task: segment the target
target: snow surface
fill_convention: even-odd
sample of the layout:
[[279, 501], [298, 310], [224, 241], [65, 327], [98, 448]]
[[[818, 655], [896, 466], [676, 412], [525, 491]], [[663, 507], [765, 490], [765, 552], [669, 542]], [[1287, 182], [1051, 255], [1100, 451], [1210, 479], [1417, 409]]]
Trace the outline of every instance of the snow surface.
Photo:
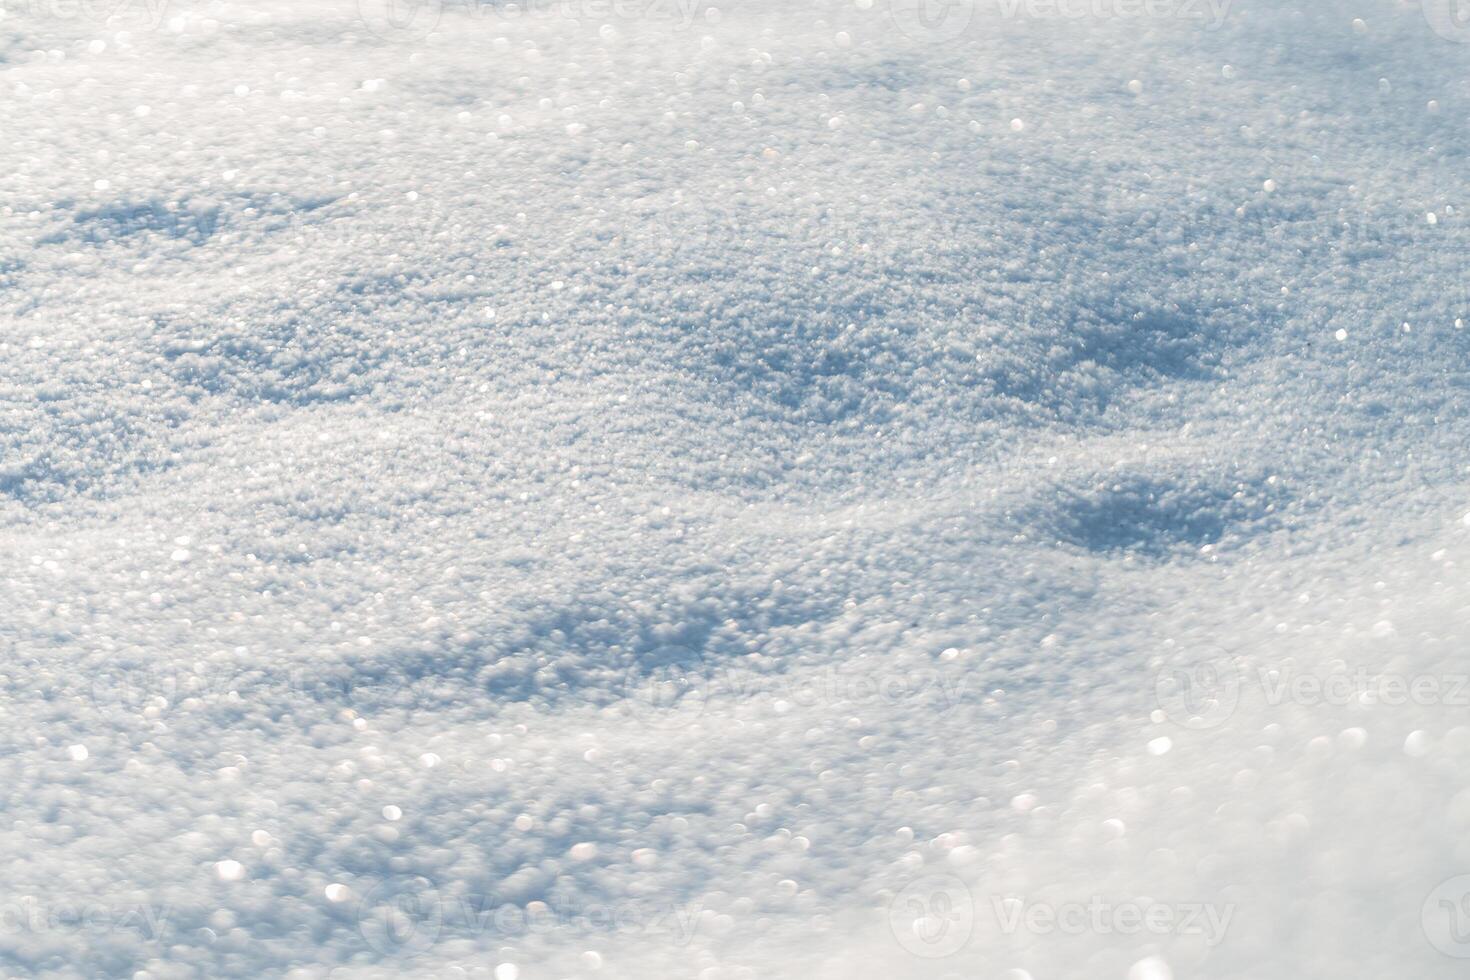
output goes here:
[[954, 978], [977, 980], [1464, 977], [1470, 948], [1470, 580], [1466, 170], [1470, 51], [1445, 0], [1225, 4], [1088, 3], [982, 2], [920, 11], [906, 0], [569, 0], [526, 5], [144, 0], [3, 0], [0, 14], [0, 972], [43, 977]]

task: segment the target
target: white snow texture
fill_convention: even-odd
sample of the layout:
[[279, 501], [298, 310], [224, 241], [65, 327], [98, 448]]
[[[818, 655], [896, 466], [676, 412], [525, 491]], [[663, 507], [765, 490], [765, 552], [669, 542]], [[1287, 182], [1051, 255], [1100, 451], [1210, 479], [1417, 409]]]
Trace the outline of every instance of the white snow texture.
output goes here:
[[796, 980], [1439, 980], [1470, 972], [1470, 345], [1467, 261], [1470, 27], [1445, 0], [0, 0], [0, 976]]

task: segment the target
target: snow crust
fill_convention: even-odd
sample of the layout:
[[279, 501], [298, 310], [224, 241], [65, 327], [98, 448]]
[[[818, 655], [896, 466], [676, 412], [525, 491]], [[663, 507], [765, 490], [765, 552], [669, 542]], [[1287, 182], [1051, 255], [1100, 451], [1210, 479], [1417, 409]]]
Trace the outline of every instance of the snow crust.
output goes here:
[[0, 974], [29, 977], [960, 978], [975, 980], [1463, 977], [1470, 945], [1470, 728], [1466, 161], [1469, 52], [1435, 1], [1230, 4], [1220, 23], [1096, 2], [1074, 20], [1038, 4], [980, 3], [916, 22], [912, 6], [836, 0], [423, 6], [412, 19], [375, 2], [3, 2], [0, 48]]

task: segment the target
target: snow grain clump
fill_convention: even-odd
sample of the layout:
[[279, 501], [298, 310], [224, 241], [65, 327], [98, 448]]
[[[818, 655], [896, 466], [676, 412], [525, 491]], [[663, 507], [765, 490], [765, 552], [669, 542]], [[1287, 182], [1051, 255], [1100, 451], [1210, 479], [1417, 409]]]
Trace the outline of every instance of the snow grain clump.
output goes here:
[[1229, 545], [1238, 546], [1279, 523], [1287, 497], [1279, 485], [1258, 477], [1232, 480], [1227, 474], [1205, 479], [1202, 474], [1180, 474], [1164, 478], [1124, 472], [1104, 475], [1093, 485], [1056, 487], [1044, 508], [1034, 506], [1021, 512], [1025, 526], [1051, 528], [1061, 542], [1099, 553], [1131, 554], [1159, 558], [1184, 550], [1192, 552]]

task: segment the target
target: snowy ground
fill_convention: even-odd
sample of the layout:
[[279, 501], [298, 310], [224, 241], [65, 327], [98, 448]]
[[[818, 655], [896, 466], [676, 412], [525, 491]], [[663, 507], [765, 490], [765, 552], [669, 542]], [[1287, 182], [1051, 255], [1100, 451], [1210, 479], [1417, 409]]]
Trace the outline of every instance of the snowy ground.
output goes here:
[[920, 8], [905, 0], [545, 0], [523, 7], [311, 1], [0, 0], [0, 974], [63, 977], [927, 978], [1077, 980], [1465, 977], [1470, 940], [1470, 487], [1467, 172], [1470, 42], [1445, 0], [1348, 2], [981, 0]]

